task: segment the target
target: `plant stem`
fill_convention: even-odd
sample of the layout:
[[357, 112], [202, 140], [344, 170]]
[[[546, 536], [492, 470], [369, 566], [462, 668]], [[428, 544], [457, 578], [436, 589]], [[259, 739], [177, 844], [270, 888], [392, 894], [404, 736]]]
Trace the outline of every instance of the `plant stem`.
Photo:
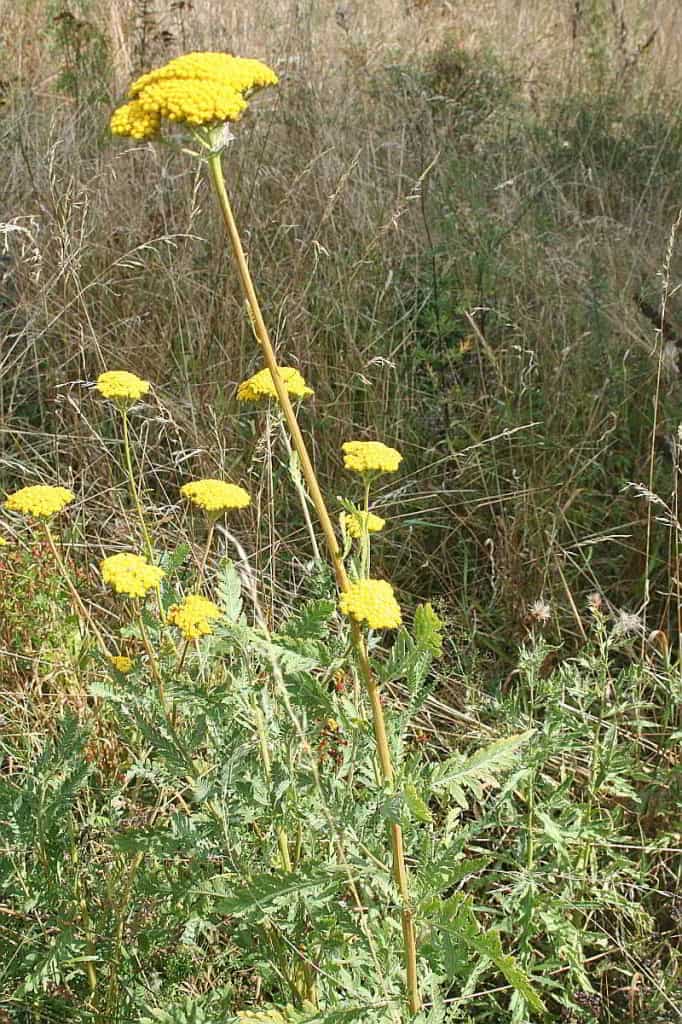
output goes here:
[[[271, 782], [271, 763], [264, 718], [262, 711], [254, 697], [253, 709], [264, 771], [269, 786]], [[287, 873], [291, 873], [293, 869], [290, 857], [287, 833], [282, 827], [277, 826], [277, 839], [283, 868]]]
[[167, 716], [167, 712], [164, 685], [144, 621], [141, 607], [137, 606], [137, 618], [143, 642], [148, 658], [151, 671], [157, 685], [160, 702], [165, 715]]
[[[285, 385], [280, 375], [274, 350], [262, 314], [225, 185], [220, 153], [213, 152], [206, 158], [237, 267], [243, 291], [249, 307], [254, 328], [295, 448], [301, 463], [301, 469], [324, 535], [339, 589], [347, 592], [349, 581], [334, 529]], [[415, 1015], [421, 1007], [416, 961], [416, 937], [401, 827], [397, 822], [390, 829], [394, 878], [400, 893], [409, 1010]], [[375, 737], [384, 784], [390, 787], [395, 779], [379, 693], [371, 671], [366, 645], [359, 624], [352, 623], [353, 643], [370, 700]]]
[[225, 225], [237, 266], [242, 287], [251, 312], [255, 332], [272, 379], [292, 440], [300, 459], [303, 474], [323, 531], [340, 590], [347, 589], [348, 581], [333, 526], [285, 385], [280, 375], [273, 347], [263, 318], [225, 186], [219, 153], [208, 156], [208, 164], [219, 201]]
[[370, 554], [369, 517], [369, 500], [371, 481], [367, 476], [364, 481], [364, 514], [362, 544], [362, 573], [363, 577], [369, 578], [371, 569]]
[[123, 437], [126, 465], [131, 492], [141, 526], [147, 551], [148, 558], [152, 561], [153, 551], [151, 541], [146, 524], [142, 508], [137, 485], [133, 469], [128, 424], [128, 412], [126, 406], [120, 406], [121, 411], [123, 428]]
[[108, 657], [109, 653], [103, 637], [91, 615], [85, 607], [82, 601], [57, 548], [48, 522], [46, 520], [45, 525], [46, 538], [54, 558], [71, 595], [77, 611], [84, 621], [92, 628], [103, 654]]
[[206, 568], [215, 528], [215, 519], [211, 517], [209, 521], [208, 532], [205, 549], [203, 553], [202, 560], [200, 565], [198, 581], [199, 587], [201, 587], [203, 583]]
[[182, 670], [189, 646], [191, 640], [186, 639], [183, 646], [180, 658], [178, 662], [176, 671], [178, 673]]
[[309, 499], [298, 471], [292, 464], [292, 460], [294, 456], [289, 436], [286, 430], [284, 419], [280, 418], [281, 433], [287, 452], [289, 459], [289, 466], [290, 476], [298, 494], [313, 552], [313, 557], [316, 562], [321, 562], [321, 557], [318, 544], [308, 506]]

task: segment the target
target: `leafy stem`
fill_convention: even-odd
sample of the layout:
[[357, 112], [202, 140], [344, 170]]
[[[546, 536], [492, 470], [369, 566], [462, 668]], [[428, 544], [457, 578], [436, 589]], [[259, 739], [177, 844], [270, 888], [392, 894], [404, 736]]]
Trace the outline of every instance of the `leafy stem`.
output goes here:
[[[332, 522], [313, 467], [285, 384], [280, 374], [274, 350], [260, 307], [225, 184], [220, 153], [212, 152], [207, 159], [208, 165], [253, 325], [266, 365], [270, 372], [279, 403], [294, 447], [299, 458], [301, 470], [323, 532], [339, 589], [346, 592], [350, 584]], [[408, 1001], [411, 1013], [415, 1014], [422, 1008], [417, 973], [416, 938], [401, 826], [396, 822], [390, 828], [394, 877], [400, 893], [402, 906], [401, 913]], [[370, 701], [375, 738], [384, 783], [391, 787], [394, 780], [394, 773], [378, 689], [371, 670], [364, 636], [358, 624], [352, 625], [352, 638], [360, 669]]]

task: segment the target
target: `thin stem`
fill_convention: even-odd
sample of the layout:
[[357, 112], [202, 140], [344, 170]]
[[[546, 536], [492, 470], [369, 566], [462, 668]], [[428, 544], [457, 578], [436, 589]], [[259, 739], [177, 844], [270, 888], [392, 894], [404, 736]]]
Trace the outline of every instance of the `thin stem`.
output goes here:
[[153, 550], [144, 515], [140, 499], [136, 480], [133, 469], [128, 424], [128, 412], [125, 406], [120, 407], [122, 416], [124, 451], [129, 483], [132, 496], [141, 526], [149, 559], [151, 560], [153, 556]]
[[[299, 457], [303, 474], [324, 535], [339, 589], [346, 592], [349, 587], [349, 582], [336, 536], [327, 508], [284, 382], [279, 371], [275, 354], [262, 314], [225, 185], [220, 153], [211, 153], [207, 161], [236, 263], [243, 291], [248, 304], [254, 328], [296, 451]], [[393, 859], [393, 874], [400, 893], [402, 905], [402, 923], [409, 1008], [414, 1015], [420, 1010], [421, 1006], [416, 964], [416, 937], [401, 828], [399, 824], [392, 824], [390, 833]], [[353, 624], [352, 637], [361, 671], [370, 700], [375, 737], [384, 782], [388, 787], [393, 784], [394, 774], [379, 693], [371, 671], [366, 645], [359, 625]]]
[[189, 639], [186, 639], [183, 646], [180, 658], [179, 659], [176, 670], [179, 674], [183, 667], [187, 652], [189, 647], [190, 641]]
[[157, 685], [160, 701], [165, 714], [167, 714], [164, 685], [144, 621], [141, 607], [137, 606], [137, 618], [144, 646], [147, 654], [152, 674]]
[[[268, 786], [271, 782], [271, 762], [263, 713], [254, 697], [253, 709], [264, 772]], [[290, 857], [287, 833], [282, 827], [277, 826], [277, 840], [283, 867], [287, 873], [291, 873], [293, 869]]]
[[364, 481], [364, 508], [363, 527], [362, 550], [362, 575], [368, 579], [370, 575], [371, 565], [369, 527], [369, 500], [371, 481], [367, 476]]
[[70, 593], [77, 611], [82, 618], [92, 628], [103, 654], [108, 657], [109, 653], [105, 642], [93, 618], [84, 605], [57, 548], [48, 522], [44, 522], [47, 541], [58, 567]]
[[263, 318], [225, 186], [221, 163], [219, 154], [211, 154], [208, 159], [209, 168], [218, 197], [224, 221], [237, 266], [243, 291], [249, 305], [255, 333], [261, 348], [266, 365], [270, 371], [279, 402], [285, 417], [291, 437], [301, 462], [301, 469], [322, 528], [340, 589], [347, 589], [348, 581], [334, 529], [285, 385], [280, 374], [272, 344]]
[[273, 419], [269, 402], [266, 417], [266, 427], [265, 438], [266, 442], [265, 455], [265, 466], [267, 490], [267, 506], [268, 512], [266, 525], [268, 533], [268, 542], [269, 594], [269, 606], [270, 622], [274, 623], [275, 617], [276, 559], [275, 554], [276, 548], [275, 511], [272, 450], [273, 446]]
[[281, 433], [288, 455], [290, 467], [290, 476], [298, 495], [302, 509], [315, 560], [317, 562], [321, 562], [321, 556], [314, 528], [308, 506], [309, 497], [306, 492], [299, 474], [292, 470], [292, 459], [294, 455], [289, 436], [286, 430], [284, 420], [280, 418], [280, 423]]
[[205, 547], [200, 565], [198, 581], [200, 587], [203, 583], [204, 577], [215, 528], [215, 519], [211, 518], [209, 522], [207, 538]]

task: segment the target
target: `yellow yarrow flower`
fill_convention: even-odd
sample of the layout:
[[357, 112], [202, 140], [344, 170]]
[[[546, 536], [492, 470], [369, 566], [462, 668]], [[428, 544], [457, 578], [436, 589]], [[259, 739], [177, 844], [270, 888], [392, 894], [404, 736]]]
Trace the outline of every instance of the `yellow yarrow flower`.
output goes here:
[[110, 661], [113, 667], [119, 672], [123, 674], [127, 674], [132, 670], [134, 663], [132, 659], [123, 655], [110, 656]]
[[0, 538], [0, 547], [4, 546], [8, 546], [8, 544], [7, 540], [1, 537]]
[[149, 564], [145, 557], [131, 553], [123, 552], [103, 559], [100, 564], [100, 568], [104, 582], [111, 586], [116, 592], [131, 597], [143, 597], [150, 590], [158, 585], [165, 574], [161, 568]]
[[350, 583], [349, 589], [340, 596], [339, 605], [341, 612], [359, 623], [365, 622], [371, 629], [393, 629], [401, 625], [402, 620], [400, 608], [394, 594], [392, 586], [386, 580], [362, 579]]
[[36, 485], [23, 488], [7, 497], [3, 506], [8, 510], [42, 519], [47, 519], [60, 512], [76, 498], [73, 492], [65, 488], [61, 487], [42, 485]]
[[208, 478], [184, 484], [180, 489], [182, 495], [190, 500], [192, 504], [200, 508], [212, 516], [217, 516], [232, 509], [244, 508], [250, 504], [250, 497], [246, 491], [239, 486], [216, 479]]
[[167, 79], [216, 81], [227, 86], [240, 93], [246, 94], [255, 89], [278, 83], [278, 78], [274, 71], [264, 63], [255, 59], [243, 58], [220, 52], [193, 52], [173, 59], [163, 66], [144, 74], [134, 81], [129, 90], [129, 95], [134, 98], [150, 85]]
[[176, 626], [183, 634], [186, 639], [196, 639], [212, 632], [211, 621], [220, 618], [222, 613], [218, 606], [208, 599], [200, 595], [187, 595], [182, 603], [171, 607], [168, 613], [168, 622]]
[[341, 446], [344, 453], [344, 464], [346, 469], [360, 473], [387, 472], [394, 472], [398, 469], [403, 457], [396, 449], [387, 446], [380, 442], [370, 441], [348, 441]]
[[127, 371], [107, 371], [99, 375], [94, 387], [106, 398], [118, 401], [136, 401], [148, 392], [150, 388], [150, 383]]
[[342, 527], [349, 536], [355, 539], [359, 539], [363, 537], [365, 532], [370, 533], [380, 532], [385, 527], [385, 520], [379, 516], [371, 512], [358, 511], [353, 513], [341, 513], [340, 519], [342, 523]]
[[[241, 401], [257, 401], [264, 399], [276, 398], [277, 396], [270, 368], [265, 368], [241, 383], [237, 392], [237, 398]], [[279, 373], [285, 385], [288, 394], [298, 398], [308, 397], [314, 394], [313, 389], [309, 388], [300, 372], [294, 367], [278, 367]]]
[[159, 132], [162, 118], [196, 127], [217, 125], [229, 121], [238, 121], [248, 106], [246, 97], [255, 90], [279, 82], [276, 73], [261, 61], [218, 52], [193, 52], [171, 60], [166, 65], [142, 75], [133, 82], [129, 90], [130, 101], [115, 110], [110, 120], [112, 134], [141, 139], [151, 138]]
[[155, 137], [160, 128], [161, 118], [158, 111], [145, 109], [138, 99], [118, 107], [110, 117], [110, 130], [112, 134], [141, 140]]
[[143, 110], [149, 115], [157, 115], [175, 122], [182, 122], [195, 126], [239, 120], [247, 107], [247, 103], [241, 94], [230, 86], [214, 80], [166, 78], [150, 84], [139, 93], [138, 100]]

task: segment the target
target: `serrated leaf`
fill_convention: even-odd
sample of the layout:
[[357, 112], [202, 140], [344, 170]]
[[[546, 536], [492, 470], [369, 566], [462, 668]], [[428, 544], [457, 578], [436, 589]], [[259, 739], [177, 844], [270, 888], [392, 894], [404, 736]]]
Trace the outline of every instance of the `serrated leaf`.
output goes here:
[[378, 679], [383, 685], [402, 679], [406, 681], [410, 690], [414, 691], [420, 686], [427, 674], [431, 663], [431, 654], [418, 646], [403, 628], [398, 633], [388, 657], [385, 661], [375, 666]]
[[160, 565], [168, 576], [176, 571], [183, 563], [187, 558], [190, 552], [190, 546], [186, 543], [182, 541], [172, 552], [164, 553], [160, 559]]
[[472, 907], [472, 897], [461, 893], [456, 893], [446, 901], [433, 901], [426, 909], [435, 910], [441, 930], [458, 942], [464, 944], [469, 950], [489, 959], [503, 975], [507, 981], [522, 997], [527, 1003], [529, 1007], [539, 1013], [545, 1012], [546, 1008], [525, 972], [513, 957], [503, 952], [499, 934], [496, 930], [483, 931], [475, 917]]
[[414, 634], [417, 645], [422, 649], [429, 652], [434, 657], [441, 657], [443, 650], [443, 639], [442, 632], [444, 624], [435, 612], [430, 602], [417, 606], [414, 617]]
[[447, 760], [435, 770], [432, 779], [432, 785], [435, 790], [442, 788], [447, 789], [461, 806], [466, 806], [465, 790], [470, 789], [479, 800], [482, 796], [485, 788], [491, 788], [499, 785], [499, 776], [512, 767], [520, 749], [533, 734], [533, 729], [528, 731], [498, 740], [467, 758], [458, 753]]
[[117, 696], [116, 690], [112, 685], [100, 680], [93, 680], [88, 685], [88, 692], [91, 696], [110, 700]]
[[227, 619], [233, 623], [237, 623], [242, 613], [243, 603], [241, 597], [242, 583], [233, 562], [228, 559], [220, 568], [216, 585], [217, 602], [224, 612]]
[[289, 637], [302, 640], [311, 639], [320, 639], [327, 635], [329, 622], [335, 611], [336, 605], [334, 601], [327, 599], [319, 599], [307, 602], [297, 614], [288, 619], [283, 628], [282, 633]]
[[306, 1024], [350, 1024], [350, 1022], [357, 1020], [366, 1020], [369, 1012], [374, 1007], [370, 1005], [363, 1005], [359, 1006], [338, 1007], [327, 1010], [319, 1010], [312, 1015], [305, 1018]]
[[474, 858], [468, 858], [452, 863], [447, 863], [443, 857], [435, 863], [431, 862], [424, 865], [417, 878], [417, 884], [424, 894], [426, 902], [457, 885], [466, 877], [484, 870], [494, 859], [488, 855]]
[[523, 998], [531, 1009], [543, 1014], [547, 1009], [534, 988], [528, 976], [512, 956], [503, 953], [499, 933], [495, 931], [489, 931], [481, 934], [477, 939], [474, 947], [483, 955], [487, 955], [501, 972], [507, 981]]
[[254, 634], [251, 645], [256, 648], [259, 654], [263, 657], [284, 676], [293, 675], [308, 672], [318, 666], [318, 661], [315, 659]]
[[260, 917], [284, 905], [289, 906], [293, 900], [306, 894], [314, 896], [316, 902], [325, 902], [330, 894], [337, 891], [348, 879], [345, 871], [329, 867], [325, 870], [312, 867], [305, 869], [301, 868], [296, 873], [278, 873], [260, 874], [243, 881], [236, 876], [217, 876], [210, 880], [210, 890], [203, 889], [196, 894], [213, 896], [221, 913], [233, 915], [246, 915], [255, 911]]
[[403, 796], [406, 804], [415, 819], [422, 822], [429, 823], [433, 820], [431, 812], [428, 806], [418, 793], [414, 785], [408, 783], [403, 788]]

